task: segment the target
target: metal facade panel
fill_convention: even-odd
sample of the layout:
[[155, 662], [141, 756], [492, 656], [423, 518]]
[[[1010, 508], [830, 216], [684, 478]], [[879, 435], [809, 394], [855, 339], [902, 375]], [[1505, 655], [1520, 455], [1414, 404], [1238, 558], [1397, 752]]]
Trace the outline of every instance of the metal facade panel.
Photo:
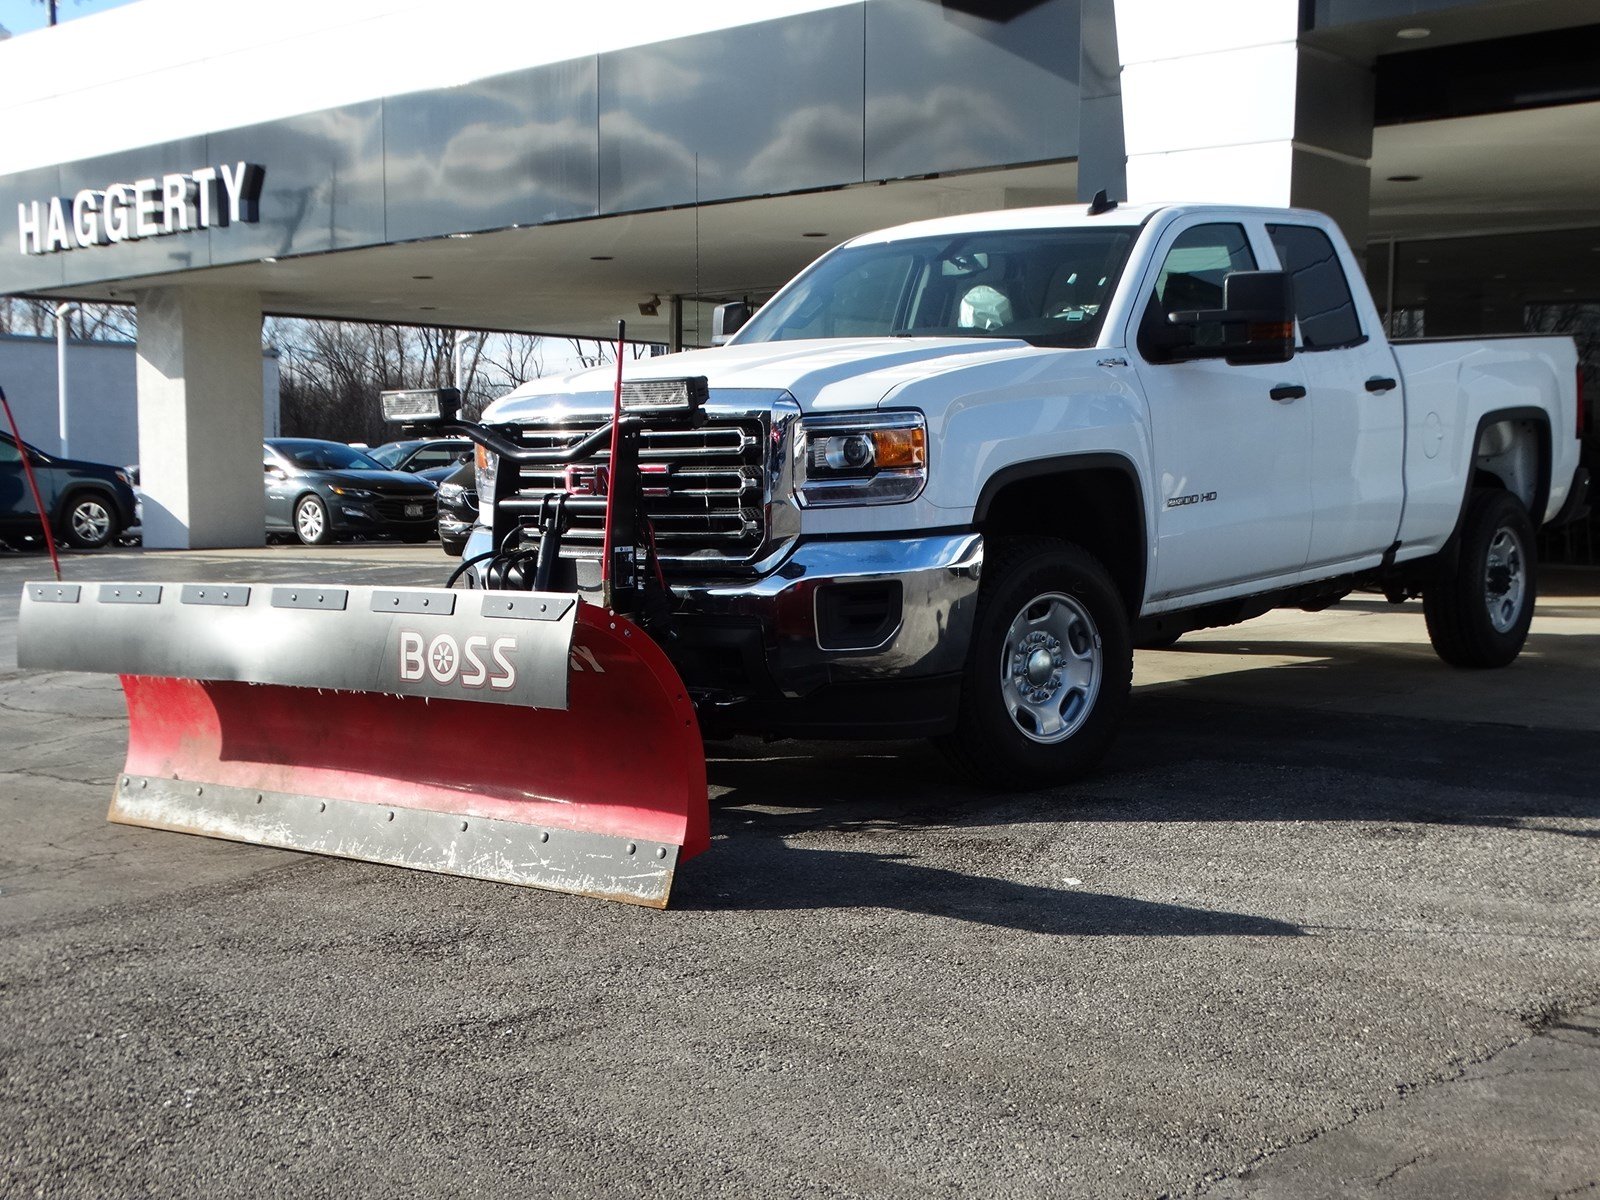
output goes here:
[[852, 5], [600, 55], [598, 59], [601, 212], [614, 213], [733, 198], [788, 192], [862, 181], [863, 33], [862, 6]]
[[[206, 233], [197, 231], [74, 249], [45, 256], [59, 261], [64, 283], [163, 273], [210, 265]], [[84, 189], [102, 190], [115, 183], [131, 184], [146, 179], [159, 180], [167, 172], [187, 172], [213, 164], [204, 138], [189, 138], [140, 151], [120, 153], [61, 166], [60, 194], [67, 199]]]
[[0, 247], [0, 293], [58, 286], [64, 281], [65, 255], [26, 255], [19, 252], [19, 206], [45, 202], [51, 197], [61, 195], [61, 168], [48, 167], [0, 177], [0, 228], [6, 231]]
[[598, 212], [596, 63], [592, 57], [478, 81], [459, 88], [392, 97], [385, 101], [385, 138], [387, 237], [398, 241], [592, 216]]
[[[14, 225], [8, 253], [0, 253], [0, 293], [174, 274], [197, 268], [654, 208], [810, 190], [874, 180], [1071, 158], [1080, 149], [1080, 62], [1081, 22], [1102, 26], [1106, 0], [1019, 0], [999, 5], [930, 4], [925, 0], [870, 0], [511, 73], [472, 83], [368, 101], [0, 178], [0, 213], [14, 221], [17, 204], [204, 168], [247, 161], [265, 168], [258, 220], [43, 254], [20, 254]], [[1096, 92], [1112, 86], [1111, 55], [1098, 48], [1086, 68]]]
[[875, 0], [866, 7], [866, 176], [874, 180], [1074, 157], [1079, 148], [1081, 6], [1079, 0], [1050, 0], [994, 6], [995, 16], [982, 16], [921, 0]]
[[248, 161], [264, 165], [266, 172], [258, 224], [213, 229], [210, 234], [211, 261], [216, 264], [381, 244], [386, 240], [384, 224], [384, 102], [370, 101], [210, 135], [207, 140], [214, 162]]

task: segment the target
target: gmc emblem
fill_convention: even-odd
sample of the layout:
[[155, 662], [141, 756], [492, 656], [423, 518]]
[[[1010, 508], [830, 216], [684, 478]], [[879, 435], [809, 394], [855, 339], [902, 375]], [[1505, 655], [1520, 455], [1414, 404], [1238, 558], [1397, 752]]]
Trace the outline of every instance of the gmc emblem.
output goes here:
[[570, 464], [565, 469], [564, 480], [565, 490], [569, 495], [589, 497], [603, 497], [609, 493], [609, 471], [606, 466], [594, 464]]

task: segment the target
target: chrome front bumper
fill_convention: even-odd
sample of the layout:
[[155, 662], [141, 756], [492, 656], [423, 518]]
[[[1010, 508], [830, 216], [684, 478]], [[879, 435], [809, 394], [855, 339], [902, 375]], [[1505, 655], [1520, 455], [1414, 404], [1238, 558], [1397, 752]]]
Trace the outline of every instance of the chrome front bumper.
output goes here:
[[[964, 666], [973, 628], [983, 556], [983, 535], [969, 531], [925, 536], [802, 541], [770, 572], [753, 580], [695, 584], [672, 582], [685, 628], [682, 646], [665, 646], [692, 685], [697, 682], [693, 650], [697, 631], [725, 629], [747, 635], [750, 666], [767, 677], [743, 680], [752, 692], [800, 698], [828, 684], [912, 680], [957, 674]], [[829, 584], [899, 584], [899, 620], [871, 645], [826, 644], [820, 635], [819, 604], [825, 600]], [[476, 527], [463, 558], [489, 549], [488, 532]]]
[[[802, 696], [826, 684], [910, 679], [958, 673], [964, 665], [974, 621], [983, 554], [983, 537], [973, 531], [913, 538], [873, 538], [801, 542], [775, 571], [753, 582], [675, 588], [684, 599], [684, 608], [701, 620], [743, 620], [758, 625], [772, 682], [783, 695]], [[829, 584], [898, 583], [900, 590], [899, 623], [869, 645], [824, 644], [819, 608]]]

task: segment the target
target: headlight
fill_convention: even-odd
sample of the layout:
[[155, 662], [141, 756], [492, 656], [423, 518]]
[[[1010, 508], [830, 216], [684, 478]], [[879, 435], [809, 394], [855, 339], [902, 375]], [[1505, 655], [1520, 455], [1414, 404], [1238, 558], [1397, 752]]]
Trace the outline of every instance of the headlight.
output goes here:
[[807, 417], [802, 421], [803, 441], [799, 466], [798, 492], [802, 503], [814, 507], [840, 505], [907, 502], [921, 492], [927, 477], [926, 430], [924, 417], [915, 411]]
[[441, 482], [438, 488], [438, 499], [441, 504], [450, 503], [460, 503], [465, 495], [465, 489], [462, 485], [451, 482]]
[[498, 466], [498, 457], [481, 445], [475, 445], [475, 471], [476, 489], [482, 505], [492, 505], [495, 493], [495, 485]]
[[359, 501], [373, 500], [375, 494], [367, 490], [344, 487], [329, 484], [329, 491], [338, 496]]

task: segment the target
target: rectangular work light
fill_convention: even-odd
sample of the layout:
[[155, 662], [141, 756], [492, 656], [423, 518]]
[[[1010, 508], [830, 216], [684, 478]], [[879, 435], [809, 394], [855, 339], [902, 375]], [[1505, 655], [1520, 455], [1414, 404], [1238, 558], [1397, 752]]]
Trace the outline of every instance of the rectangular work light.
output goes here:
[[431, 389], [397, 390], [381, 392], [380, 398], [384, 419], [392, 423], [418, 424], [454, 421], [459, 413], [461, 395], [457, 388], [435, 388]]

